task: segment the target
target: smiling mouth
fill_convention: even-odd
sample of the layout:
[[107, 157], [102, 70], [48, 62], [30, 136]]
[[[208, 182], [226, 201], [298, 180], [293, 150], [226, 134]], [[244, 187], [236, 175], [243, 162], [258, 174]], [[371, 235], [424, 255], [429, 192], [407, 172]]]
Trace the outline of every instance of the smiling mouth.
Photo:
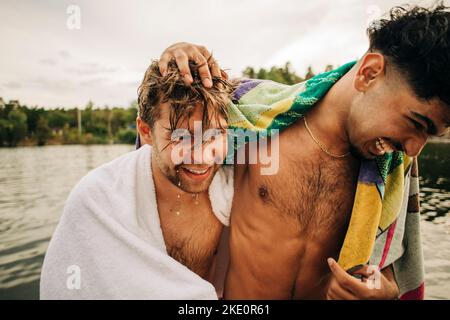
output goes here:
[[212, 167], [209, 167], [201, 169], [196, 169], [192, 168], [182, 167], [182, 170], [185, 174], [187, 176], [191, 179], [199, 182], [204, 180], [207, 179], [212, 171]]
[[206, 173], [209, 169], [209, 167], [204, 169], [204, 170], [191, 169], [183, 167], [183, 169], [184, 169], [193, 174], [201, 175]]
[[375, 147], [371, 152], [373, 155], [378, 156], [383, 155], [386, 153], [391, 153], [395, 151], [397, 151], [397, 149], [394, 144], [389, 140], [391, 139], [385, 138], [380, 137], [375, 140]]

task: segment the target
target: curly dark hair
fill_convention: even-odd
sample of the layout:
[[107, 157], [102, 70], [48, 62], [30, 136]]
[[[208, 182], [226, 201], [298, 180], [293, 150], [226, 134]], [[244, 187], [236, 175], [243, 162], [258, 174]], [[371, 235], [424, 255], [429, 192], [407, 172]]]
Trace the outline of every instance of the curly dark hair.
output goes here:
[[450, 106], [450, 16], [449, 7], [445, 6], [441, 1], [429, 9], [417, 6], [400, 6], [392, 8], [389, 13], [389, 17], [373, 22], [367, 30], [370, 42], [369, 51], [378, 51], [386, 57], [387, 62], [393, 64], [395, 69], [403, 75], [411, 86], [417, 97], [426, 100], [438, 98]]

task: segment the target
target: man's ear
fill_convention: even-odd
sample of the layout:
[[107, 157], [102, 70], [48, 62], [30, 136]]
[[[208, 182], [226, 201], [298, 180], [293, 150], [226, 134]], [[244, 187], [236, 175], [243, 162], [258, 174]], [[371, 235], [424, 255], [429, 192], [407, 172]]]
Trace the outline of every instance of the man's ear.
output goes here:
[[141, 143], [142, 144], [147, 144], [152, 145], [152, 131], [149, 125], [139, 117], [137, 117], [136, 122], [136, 127], [138, 131]]
[[385, 75], [385, 70], [386, 62], [385, 58], [382, 54], [375, 52], [370, 52], [365, 54], [358, 69], [354, 79], [354, 88], [360, 92], [364, 92], [375, 83], [376, 80]]

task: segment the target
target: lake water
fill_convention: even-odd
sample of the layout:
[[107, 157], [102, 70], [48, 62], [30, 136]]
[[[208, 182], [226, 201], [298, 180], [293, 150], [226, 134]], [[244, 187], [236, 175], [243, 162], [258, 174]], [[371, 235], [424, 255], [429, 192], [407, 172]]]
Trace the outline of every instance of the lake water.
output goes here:
[[[58, 222], [66, 199], [72, 188], [86, 172], [135, 148], [130, 145], [98, 145], [94, 146], [53, 146], [0, 149], [0, 299], [39, 299], [39, 280], [42, 263], [51, 236]], [[426, 299], [450, 299], [450, 161], [450, 144], [442, 143], [434, 143], [426, 146], [420, 158], [420, 172], [422, 208], [422, 227], [426, 274]]]

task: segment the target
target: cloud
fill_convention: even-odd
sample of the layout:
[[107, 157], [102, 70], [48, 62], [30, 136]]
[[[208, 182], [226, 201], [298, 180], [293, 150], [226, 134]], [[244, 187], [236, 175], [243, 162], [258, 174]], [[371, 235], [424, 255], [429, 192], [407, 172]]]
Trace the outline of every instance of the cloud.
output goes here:
[[107, 83], [107, 82], [111, 80], [105, 77], [98, 77], [92, 79], [81, 81], [78, 83], [82, 86], [92, 87], [98, 86], [98, 85]]
[[55, 66], [57, 63], [58, 62], [54, 59], [50, 58], [45, 58], [38, 61], [43, 65], [51, 66]]
[[137, 90], [137, 89], [141, 83], [141, 81], [136, 80], [132, 80], [130, 81], [121, 81], [117, 82], [117, 85], [122, 86], [134, 88]]
[[9, 89], [19, 89], [23, 86], [19, 83], [14, 81], [11, 81], [6, 83], [5, 82], [4, 87], [5, 87]]
[[65, 50], [62, 50], [58, 52], [59, 56], [64, 59], [67, 59], [71, 57], [69, 56], [71, 56], [69, 52]]
[[82, 76], [87, 76], [99, 74], [109, 73], [113, 73], [119, 71], [121, 68], [114, 66], [104, 66], [98, 63], [83, 63], [79, 65], [80, 66], [65, 68], [65, 72], [76, 74]]

